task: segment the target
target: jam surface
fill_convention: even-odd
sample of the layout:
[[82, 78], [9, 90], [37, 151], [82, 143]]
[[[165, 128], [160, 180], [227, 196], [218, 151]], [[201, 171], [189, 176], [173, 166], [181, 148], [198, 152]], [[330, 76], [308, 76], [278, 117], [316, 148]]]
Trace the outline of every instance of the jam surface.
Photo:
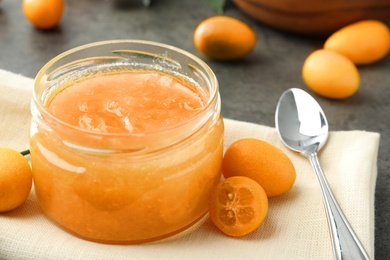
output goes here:
[[58, 93], [49, 104], [49, 109], [56, 117], [65, 122], [84, 129], [109, 133], [146, 133], [173, 127], [191, 118], [196, 113], [204, 108], [204, 97], [201, 92], [189, 84], [185, 84], [177, 78], [158, 72], [123, 72], [112, 74], [102, 74], [89, 79], [78, 82]]

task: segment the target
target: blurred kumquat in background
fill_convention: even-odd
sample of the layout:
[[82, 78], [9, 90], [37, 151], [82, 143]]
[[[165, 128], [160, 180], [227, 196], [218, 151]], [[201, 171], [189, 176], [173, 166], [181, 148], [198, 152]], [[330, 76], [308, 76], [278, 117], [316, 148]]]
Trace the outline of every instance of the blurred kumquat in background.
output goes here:
[[22, 7], [24, 15], [29, 22], [36, 27], [40, 29], [50, 29], [58, 25], [62, 17], [64, 10], [64, 0], [22, 0]]

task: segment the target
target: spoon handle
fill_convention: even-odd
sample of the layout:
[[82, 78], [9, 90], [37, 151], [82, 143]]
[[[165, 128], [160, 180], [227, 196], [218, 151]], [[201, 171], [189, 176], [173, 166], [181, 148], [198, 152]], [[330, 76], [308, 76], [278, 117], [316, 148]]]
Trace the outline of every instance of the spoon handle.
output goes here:
[[351, 259], [355, 260], [360, 259], [370, 259], [363, 246], [354, 232], [333, 194], [330, 188], [327, 180], [320, 165], [317, 154], [314, 152], [308, 156], [317, 176], [321, 188], [325, 209], [327, 216], [328, 224], [333, 248], [334, 258], [338, 260], [347, 260]]

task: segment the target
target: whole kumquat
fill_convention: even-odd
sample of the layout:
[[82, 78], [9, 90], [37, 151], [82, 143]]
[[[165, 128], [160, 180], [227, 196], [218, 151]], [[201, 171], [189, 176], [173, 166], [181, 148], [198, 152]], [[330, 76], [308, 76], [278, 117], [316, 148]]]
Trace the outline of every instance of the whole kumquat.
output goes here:
[[302, 70], [302, 76], [304, 81], [309, 88], [316, 93], [324, 97], [335, 99], [343, 99], [351, 96], [358, 90], [360, 83], [360, 74], [355, 64], [351, 60], [335, 51], [323, 49], [312, 52], [304, 62]]
[[335, 51], [345, 56], [358, 65], [369, 64], [380, 60], [386, 56], [390, 50], [390, 31], [386, 24], [380, 21], [372, 20], [363, 20], [344, 27], [332, 34], [326, 41], [324, 45], [324, 49]]
[[64, 10], [64, 0], [22, 0], [22, 7], [24, 15], [28, 21], [36, 27], [40, 29], [50, 29], [58, 25], [62, 17]]
[[264, 141], [253, 138], [244, 138], [236, 141], [229, 146], [224, 155], [222, 163], [222, 171], [225, 178], [228, 178], [234, 176], [244, 176], [252, 179], [259, 183], [269, 197], [280, 195], [290, 190], [295, 182], [296, 176], [296, 172], [293, 164], [286, 154], [276, 147]]
[[194, 44], [198, 51], [207, 57], [220, 60], [232, 60], [241, 58], [247, 55], [254, 49], [256, 42], [256, 34], [247, 24], [235, 18], [221, 15], [217, 15], [208, 18], [199, 23], [194, 32], [193, 36]]
[[0, 212], [5, 212], [14, 209], [23, 203], [27, 198], [30, 192], [32, 185], [32, 175], [30, 166], [24, 156], [17, 151], [9, 148], [0, 148]]

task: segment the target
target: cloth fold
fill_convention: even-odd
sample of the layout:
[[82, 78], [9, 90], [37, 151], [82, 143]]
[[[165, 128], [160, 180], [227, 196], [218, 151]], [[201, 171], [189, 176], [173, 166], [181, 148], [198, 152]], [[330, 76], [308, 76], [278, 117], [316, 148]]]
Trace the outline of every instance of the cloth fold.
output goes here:
[[[100, 244], [80, 239], [64, 231], [46, 218], [41, 212], [33, 188], [26, 202], [16, 209], [5, 213], [0, 213], [0, 259], [332, 259], [333, 255], [320, 188], [314, 172], [308, 160], [302, 156], [287, 149], [279, 139], [275, 128], [251, 123], [225, 119], [225, 149], [234, 141], [240, 138], [249, 137], [257, 138], [271, 143], [286, 153], [292, 161], [297, 171], [296, 183], [288, 193], [270, 199], [268, 213], [264, 222], [257, 230], [242, 238], [231, 238], [224, 235], [215, 228], [207, 215], [191, 228], [173, 237], [153, 243], [137, 245], [112, 245]], [[319, 159], [335, 196], [349, 221], [372, 259], [374, 258], [374, 196], [377, 173], [377, 156], [380, 137], [378, 133], [363, 131], [332, 131], [329, 136], [328, 142], [319, 153]], [[29, 108], [33, 89], [33, 79], [2, 70], [0, 70], [0, 146], [12, 148], [21, 151], [28, 148], [28, 130], [31, 116]]]

